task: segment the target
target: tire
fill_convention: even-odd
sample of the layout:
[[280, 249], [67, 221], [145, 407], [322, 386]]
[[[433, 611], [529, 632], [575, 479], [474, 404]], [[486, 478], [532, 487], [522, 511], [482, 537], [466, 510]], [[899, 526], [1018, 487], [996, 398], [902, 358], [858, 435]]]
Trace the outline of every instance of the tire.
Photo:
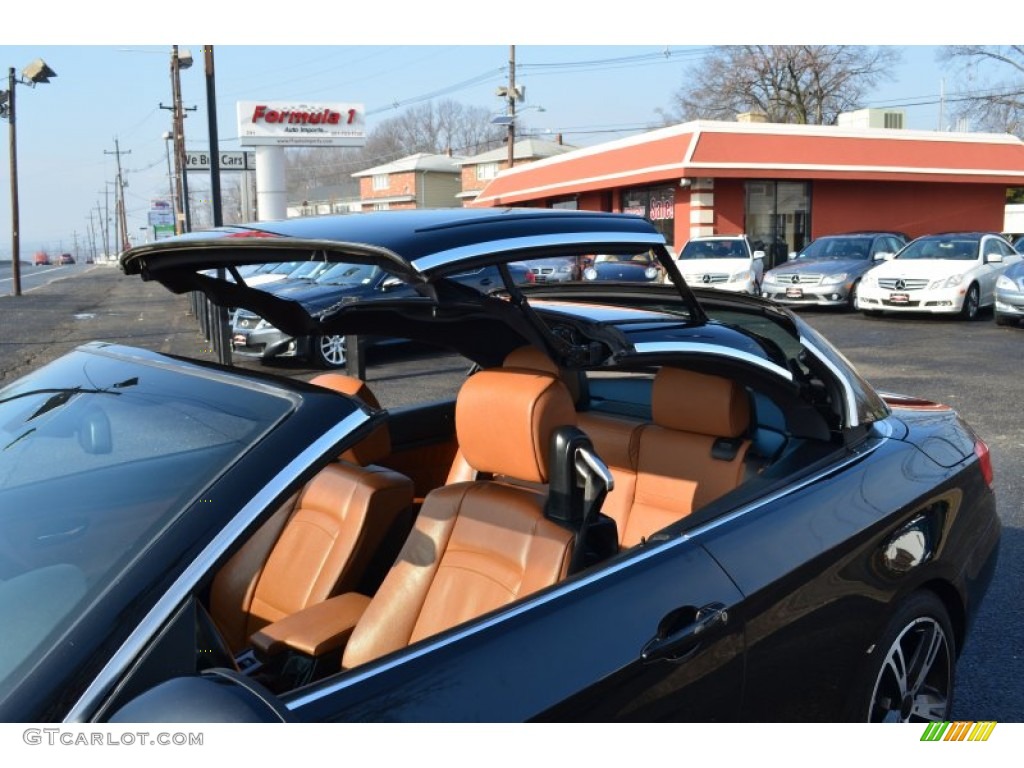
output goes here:
[[347, 360], [346, 336], [336, 335], [329, 336], [314, 336], [311, 341], [311, 354], [313, 361], [318, 367], [326, 369], [334, 369], [345, 368]]
[[978, 286], [972, 283], [968, 289], [967, 293], [964, 298], [963, 305], [960, 312], [961, 319], [969, 321], [975, 320], [978, 316], [980, 308], [980, 298]]
[[849, 719], [858, 722], [927, 722], [948, 720], [951, 712], [955, 678], [956, 642], [948, 612], [939, 598], [930, 592], [919, 592], [912, 595], [897, 609], [871, 651], [855, 686], [849, 709]]
[[994, 318], [996, 325], [1001, 326], [1009, 326], [1013, 325], [1015, 321], [1011, 318], [1000, 313], [997, 310], [994, 314]]

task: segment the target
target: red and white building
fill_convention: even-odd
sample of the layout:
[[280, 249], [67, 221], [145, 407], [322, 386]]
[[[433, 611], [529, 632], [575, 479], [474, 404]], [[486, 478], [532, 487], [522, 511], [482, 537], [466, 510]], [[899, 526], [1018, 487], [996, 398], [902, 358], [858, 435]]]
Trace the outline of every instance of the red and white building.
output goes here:
[[1024, 142], [1010, 135], [917, 131], [887, 128], [697, 121], [677, 125], [543, 159], [500, 172], [468, 205], [558, 207], [639, 213], [652, 220], [677, 250], [690, 236], [745, 233], [764, 244], [772, 262], [823, 234], [864, 230], [894, 230], [912, 237], [939, 231], [968, 230], [1002, 231], [1008, 187], [1024, 187]]

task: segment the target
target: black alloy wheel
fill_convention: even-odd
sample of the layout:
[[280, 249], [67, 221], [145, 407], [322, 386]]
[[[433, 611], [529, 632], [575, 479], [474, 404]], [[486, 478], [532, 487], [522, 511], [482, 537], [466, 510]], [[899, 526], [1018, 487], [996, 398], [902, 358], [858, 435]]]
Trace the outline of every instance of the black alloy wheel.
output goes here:
[[942, 722], [950, 718], [955, 677], [955, 637], [947, 610], [939, 598], [930, 592], [918, 592], [907, 599], [892, 617], [878, 642], [871, 650], [852, 702], [851, 719], [860, 722]]

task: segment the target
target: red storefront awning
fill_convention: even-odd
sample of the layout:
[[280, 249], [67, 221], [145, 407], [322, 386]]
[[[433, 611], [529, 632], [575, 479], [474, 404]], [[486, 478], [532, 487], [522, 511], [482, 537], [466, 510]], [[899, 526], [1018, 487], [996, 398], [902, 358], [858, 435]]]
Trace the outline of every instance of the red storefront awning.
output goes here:
[[673, 126], [505, 170], [486, 186], [472, 204], [478, 206], [498, 206], [612, 188], [647, 185], [686, 178], [825, 179], [976, 183], [1024, 186], [1024, 142], [1011, 135], [931, 132], [888, 129], [856, 129], [843, 127], [697, 121]]

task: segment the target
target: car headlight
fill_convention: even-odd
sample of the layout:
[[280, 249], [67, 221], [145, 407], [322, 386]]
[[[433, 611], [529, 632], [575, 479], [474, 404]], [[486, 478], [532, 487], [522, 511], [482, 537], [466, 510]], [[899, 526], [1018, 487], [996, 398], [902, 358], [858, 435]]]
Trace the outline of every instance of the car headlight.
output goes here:
[[945, 278], [933, 281], [929, 286], [929, 290], [935, 290], [945, 288], [951, 288], [960, 285], [964, 279], [964, 274], [958, 274]]
[[768, 283], [774, 283], [778, 281], [778, 277], [771, 272], [767, 272], [763, 278], [763, 282]]
[[862, 285], [867, 286], [873, 286], [877, 285], [877, 277], [870, 273], [866, 273], [861, 279]]
[[655, 267], [652, 266], [647, 268], [644, 273], [646, 278], [649, 280], [655, 280], [659, 274], [659, 270]]
[[1016, 287], [1013, 281], [1009, 277], [1002, 275], [996, 280], [996, 288], [1004, 290], [1015, 291]]
[[834, 275], [825, 275], [821, 280], [821, 285], [833, 285], [841, 283], [847, 279], [848, 275], [847, 273], [839, 273]]
[[751, 271], [748, 269], [742, 271], [734, 273], [729, 276], [729, 282], [748, 282], [751, 278]]
[[583, 277], [587, 280], [596, 280], [598, 276], [597, 270], [592, 267], [588, 267], [583, 273]]

